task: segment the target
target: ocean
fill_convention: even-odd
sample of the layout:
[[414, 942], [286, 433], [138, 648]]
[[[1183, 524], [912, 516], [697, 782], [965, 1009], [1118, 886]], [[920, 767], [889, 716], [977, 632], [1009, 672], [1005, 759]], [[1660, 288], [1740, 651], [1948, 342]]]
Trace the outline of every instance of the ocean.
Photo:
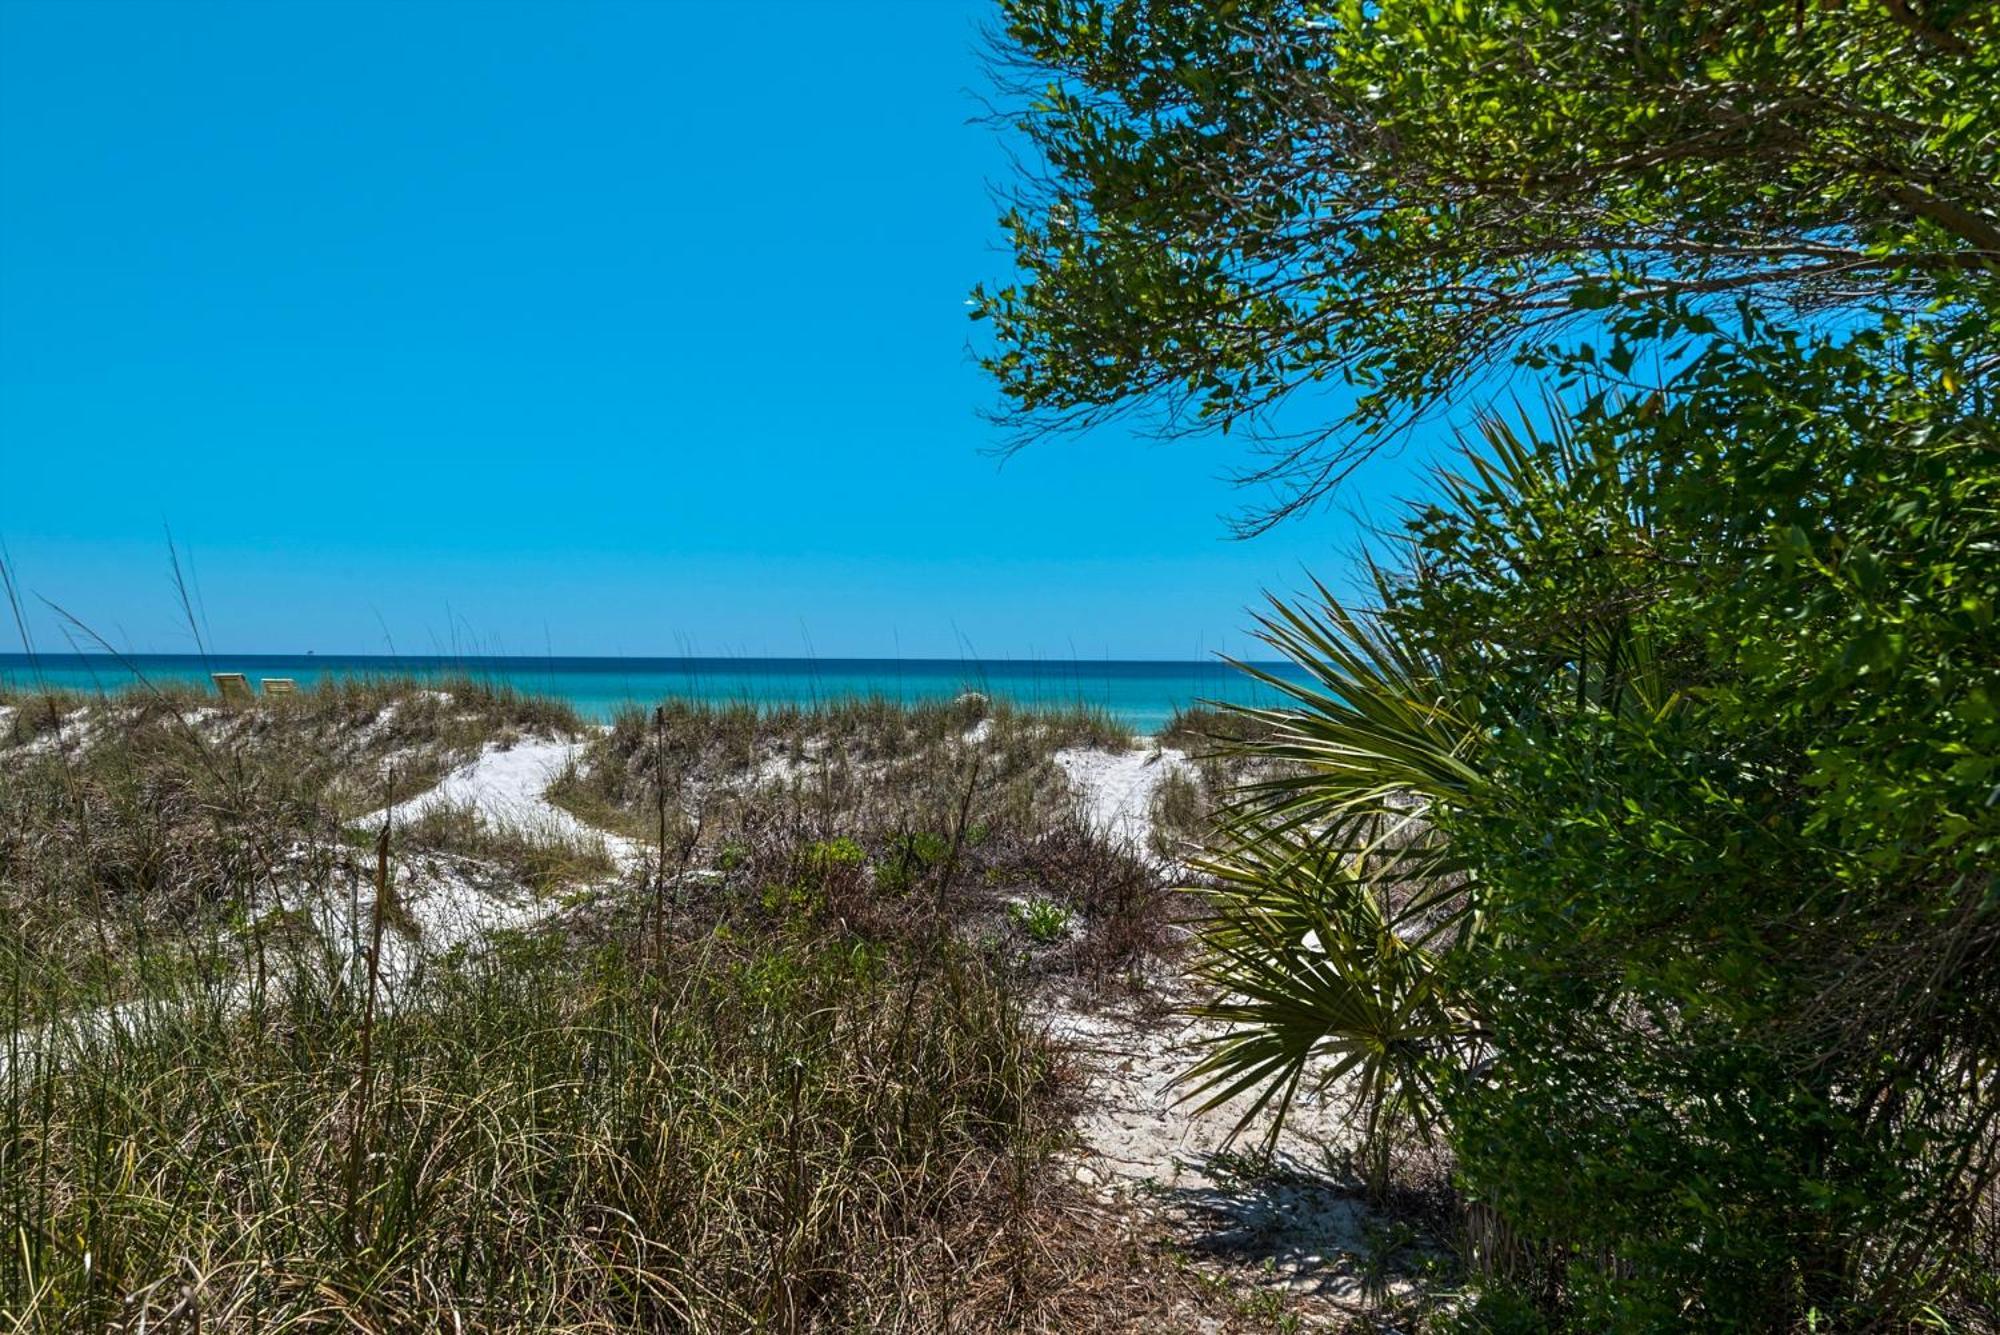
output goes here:
[[[906, 702], [947, 699], [969, 690], [1027, 707], [1089, 706], [1100, 709], [1143, 732], [1160, 727], [1179, 709], [1205, 701], [1272, 703], [1278, 693], [1219, 660], [1198, 661], [556, 657], [446, 657], [232, 654], [205, 655], [13, 654], [0, 656], [0, 684], [14, 690], [58, 689], [107, 694], [166, 683], [208, 683], [210, 672], [241, 672], [251, 679], [291, 676], [302, 688], [326, 679], [356, 677], [470, 678], [565, 700], [586, 718], [607, 721], [621, 708], [672, 699], [760, 705], [807, 705], [847, 698], [879, 697]], [[1258, 664], [1282, 677], [1296, 679], [1299, 671], [1287, 665]]]

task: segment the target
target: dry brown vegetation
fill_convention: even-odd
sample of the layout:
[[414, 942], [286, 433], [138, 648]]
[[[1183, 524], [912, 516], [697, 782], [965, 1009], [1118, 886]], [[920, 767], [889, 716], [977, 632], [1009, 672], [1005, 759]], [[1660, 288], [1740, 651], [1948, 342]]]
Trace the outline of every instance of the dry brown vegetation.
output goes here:
[[[230, 710], [196, 694], [0, 700], [0, 1028], [0, 1204], [14, 1243], [0, 1260], [0, 1322], [21, 1329], [1266, 1329], [1290, 1319], [1288, 1302], [1219, 1284], [1078, 1186], [1067, 1167], [1078, 1074], [1041, 1022], [1050, 995], [1127, 994], [1178, 947], [1189, 905], [1144, 850], [1110, 847], [1080, 819], [1053, 755], [1062, 746], [1128, 743], [1124, 730], [1091, 714], [1034, 715], [975, 700], [908, 708], [866, 703], [770, 713], [675, 706], [592, 731], [561, 707], [466, 683], [344, 685]], [[416, 793], [483, 751], [541, 738], [573, 747], [551, 799], [643, 851], [636, 863], [445, 804], [392, 831], [385, 864], [357, 816]], [[425, 917], [437, 889], [508, 906], [502, 926], [449, 934]]]

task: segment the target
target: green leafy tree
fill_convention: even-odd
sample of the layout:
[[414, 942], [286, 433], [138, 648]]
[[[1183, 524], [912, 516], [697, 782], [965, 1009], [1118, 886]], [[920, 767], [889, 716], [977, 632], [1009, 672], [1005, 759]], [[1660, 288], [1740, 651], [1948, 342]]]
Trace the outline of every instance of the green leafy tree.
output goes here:
[[1977, 1237], [2000, 1147], [2000, 823], [2000, 435], [2000, 19], [1990, 4], [1353, 3], [1006, 0], [998, 60], [1041, 164], [1006, 217], [1018, 278], [975, 297], [996, 338], [987, 360], [1024, 432], [1150, 410], [1164, 431], [1239, 431], [1263, 452], [1246, 474], [1284, 487], [1251, 528], [1313, 501], [1370, 451], [1506, 370], [1535, 372], [1560, 405], [1543, 432], [1487, 424], [1483, 439], [1416, 509], [1375, 615], [1279, 608], [1267, 639], [1314, 676], [1261, 722], [1285, 777], [1245, 793], [1209, 867], [1219, 881], [1207, 972], [1232, 1029], [1196, 1072], [1211, 1095], [1261, 1087], [1278, 1113], [1305, 1080], [1357, 1074], [1374, 1107], [1411, 1110], [1445, 1128], [1467, 1193], [1528, 1240], [1512, 1276], [1540, 1321], [1596, 1328], [1859, 1326], [1930, 1312], [1993, 1321], [1992, 1240]]
[[1211, 430], [1251, 435], [1260, 450], [1244, 473], [1281, 489], [1252, 527], [1314, 500], [1371, 450], [1514, 359], [1560, 358], [1576, 331], [1618, 326], [1599, 364], [1627, 376], [1651, 339], [1688, 331], [1688, 311], [1746, 296], [1764, 311], [1926, 310], [1990, 288], [2000, 240], [2000, 7], [1954, 0], [1842, 4], [1593, 0], [1559, 6], [1510, 0], [1002, 0], [994, 62], [1032, 164], [1003, 220], [1018, 274], [974, 293], [975, 316], [993, 322], [992, 372], [1025, 439], [1050, 426], [1088, 425], [1136, 409], [1168, 433]]
[[[1939, 387], [1882, 374], [1851, 349], [1823, 345], [1804, 357], [1754, 346], [1712, 358], [1675, 399], [1606, 412], [1579, 423], [1576, 448], [1516, 456], [1419, 511], [1411, 530], [1425, 554], [1388, 613], [1401, 631], [1478, 683], [1461, 707], [1487, 722], [1480, 800], [1435, 807], [1437, 831], [1475, 872], [1482, 948], [1453, 956], [1449, 984], [1478, 1015], [1492, 1058], [1445, 1100], [1466, 1188], [1530, 1235], [1549, 1241], [1543, 1282], [1586, 1327], [1669, 1328], [1692, 1321], [1780, 1328], [1808, 1319], [1857, 1326], [1959, 1291], [1977, 1271], [1968, 1233], [1991, 1183], [2000, 1095], [1987, 1075], [2000, 1055], [2000, 907], [1990, 873], [2000, 847], [1993, 692], [2000, 647], [1991, 612], [1999, 596], [2000, 444], [1985, 417], [1962, 415]], [[1832, 395], [1826, 376], [1875, 392]]]

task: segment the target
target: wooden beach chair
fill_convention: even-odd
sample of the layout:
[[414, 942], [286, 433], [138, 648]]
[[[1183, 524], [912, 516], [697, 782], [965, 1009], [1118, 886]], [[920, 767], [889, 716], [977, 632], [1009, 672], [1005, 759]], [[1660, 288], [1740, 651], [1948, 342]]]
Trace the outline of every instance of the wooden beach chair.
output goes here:
[[233, 703], [246, 703], [254, 700], [254, 696], [245, 674], [233, 672], [217, 672], [210, 675], [223, 701]]
[[264, 696], [294, 696], [297, 692], [295, 679], [280, 677], [268, 677], [259, 679]]

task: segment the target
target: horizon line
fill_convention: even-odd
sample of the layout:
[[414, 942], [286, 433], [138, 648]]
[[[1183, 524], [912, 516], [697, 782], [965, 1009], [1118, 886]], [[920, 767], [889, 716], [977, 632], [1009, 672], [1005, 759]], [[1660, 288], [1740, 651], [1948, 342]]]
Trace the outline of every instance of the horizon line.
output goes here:
[[[521, 661], [546, 663], [551, 661], [652, 662], [870, 663], [883, 662], [952, 664], [1017, 662], [1046, 663], [1225, 665], [1231, 660], [1219, 652], [1200, 658], [1022, 655], [962, 655], [956, 656], [881, 654], [866, 655], [672, 654], [532, 653], [510, 654], [239, 650], [167, 651], [88, 649], [84, 650], [0, 652], [0, 663], [64, 660], [179, 659], [196, 662], [219, 658], [330, 659], [444, 663]], [[1285, 659], [1237, 659], [1242, 662], [1281, 662]]]

